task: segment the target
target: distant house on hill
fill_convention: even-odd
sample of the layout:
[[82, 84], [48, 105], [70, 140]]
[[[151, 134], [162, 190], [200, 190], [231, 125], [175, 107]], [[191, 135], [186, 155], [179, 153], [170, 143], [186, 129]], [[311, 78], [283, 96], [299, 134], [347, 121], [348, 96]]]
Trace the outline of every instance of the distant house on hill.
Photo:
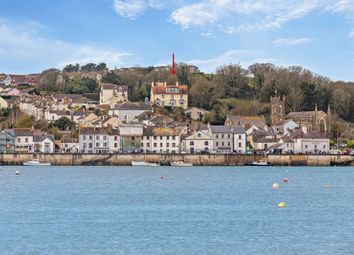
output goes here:
[[191, 107], [187, 109], [186, 108], [185, 112], [187, 115], [191, 115], [189, 116], [194, 120], [202, 120], [204, 115], [207, 113], [209, 113], [210, 112], [202, 108], [196, 107]]
[[158, 106], [165, 107], [163, 106], [176, 107], [180, 107], [184, 109], [188, 109], [188, 89], [187, 85], [179, 85], [178, 83], [175, 85], [169, 85], [168, 86], [166, 82], [161, 82], [155, 83], [153, 82], [151, 86], [150, 102]]

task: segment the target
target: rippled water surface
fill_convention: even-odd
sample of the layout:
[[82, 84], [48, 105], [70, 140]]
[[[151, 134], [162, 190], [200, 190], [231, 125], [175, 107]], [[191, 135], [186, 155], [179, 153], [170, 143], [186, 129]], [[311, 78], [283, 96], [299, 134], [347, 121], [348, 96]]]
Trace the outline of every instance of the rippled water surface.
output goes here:
[[[354, 168], [307, 168], [287, 167], [283, 168], [209, 167], [180, 168], [164, 167], [150, 168], [126, 167], [3, 167], [0, 171], [0, 254], [184, 254], [251, 254], [354, 254]], [[272, 185], [275, 181], [280, 184], [279, 190], [273, 190]], [[287, 206], [281, 209], [276, 206], [283, 200]], [[20, 176], [15, 175], [16, 170], [22, 171]], [[290, 182], [282, 183], [283, 178], [287, 178]]]

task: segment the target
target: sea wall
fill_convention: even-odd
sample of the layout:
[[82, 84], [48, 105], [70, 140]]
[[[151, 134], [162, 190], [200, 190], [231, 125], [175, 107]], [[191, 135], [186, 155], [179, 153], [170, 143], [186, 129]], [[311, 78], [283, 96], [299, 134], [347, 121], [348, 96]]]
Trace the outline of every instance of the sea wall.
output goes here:
[[[131, 161], [135, 161], [156, 162], [167, 165], [171, 162], [176, 161], [183, 161], [187, 163], [192, 163], [196, 166], [242, 166], [247, 162], [251, 162], [259, 160], [263, 158], [261, 155], [248, 155], [208, 154], [60, 154], [62, 153], [46, 154], [16, 153], [12, 153], [8, 154], [0, 154], [0, 163], [4, 165], [20, 165], [24, 162], [33, 159], [38, 159], [42, 162], [49, 162], [53, 165], [131, 165]], [[290, 165], [295, 166], [319, 166], [342, 165], [354, 165], [354, 156], [346, 155], [268, 155], [267, 158], [269, 164], [276, 166], [286, 166]]]

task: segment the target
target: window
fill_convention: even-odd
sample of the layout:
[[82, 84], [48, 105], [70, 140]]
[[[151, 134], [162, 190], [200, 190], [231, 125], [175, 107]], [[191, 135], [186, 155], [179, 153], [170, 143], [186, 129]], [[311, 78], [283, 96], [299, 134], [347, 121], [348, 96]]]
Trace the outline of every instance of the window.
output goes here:
[[323, 145], [323, 149], [326, 149], [326, 145]]
[[264, 147], [266, 150], [268, 148], [268, 144], [265, 144]]
[[86, 149], [86, 143], [83, 143], [83, 149]]
[[216, 138], [218, 138], [218, 134], [216, 134]]
[[172, 143], [172, 147], [175, 147], [177, 145], [174, 143]]
[[238, 136], [240, 140], [241, 138], [242, 140], [241, 135]]
[[100, 136], [96, 136], [96, 140], [100, 140]]
[[228, 134], [228, 138], [231, 138], [230, 134]]
[[239, 143], [239, 147], [242, 147], [242, 145], [243, 144]]
[[154, 148], [157, 147], [157, 143], [155, 143], [153, 144]]
[[91, 141], [93, 137], [90, 135], [89, 138]]
[[117, 148], [118, 146], [118, 144], [116, 143], [114, 143], [114, 148]]
[[194, 146], [194, 141], [190, 141], [190, 146]]
[[19, 138], [16, 140], [20, 143], [21, 142], [21, 138]]
[[161, 95], [161, 98], [164, 99], [165, 97], [165, 95]]
[[224, 142], [222, 142], [222, 146], [224, 146]]
[[308, 145], [305, 145], [305, 149], [309, 148], [308, 147]]
[[107, 140], [107, 136], [103, 136], [103, 140]]
[[224, 134], [222, 134], [222, 138], [224, 138]]
[[317, 145], [315, 145], [314, 148], [317, 149]]
[[167, 142], [166, 147], [169, 147], [170, 144], [168, 143]]
[[133, 137], [132, 135], [131, 140], [134, 141], [135, 139], [134, 135]]
[[83, 139], [85, 140], [86, 139], [86, 135], [83, 135]]
[[208, 146], [209, 144], [208, 140], [207, 142], [206, 140], [204, 143], [205, 146]]
[[118, 139], [118, 137], [116, 136], [114, 136], [114, 140], [117, 141]]
[[166, 139], [169, 140], [170, 137], [168, 135]]
[[160, 147], [163, 147], [163, 143], [160, 143]]
[[217, 141], [216, 144], [217, 147], [219, 145]]
[[96, 147], [100, 147], [100, 144], [98, 143], [96, 143]]
[[141, 143], [141, 147], [144, 147], [144, 145], [145, 144]]
[[154, 136], [153, 139], [156, 140], [156, 136]]
[[164, 137], [160, 136], [160, 140], [164, 139], [162, 138]]
[[229, 141], [228, 144], [229, 147], [231, 145]]
[[150, 143], [147, 143], [146, 146], [149, 147], [150, 147]]
[[149, 139], [149, 136], [146, 136], [146, 139]]
[[89, 143], [89, 148], [92, 149], [92, 143]]
[[201, 137], [201, 133], [199, 133], [198, 132], [197, 137]]
[[175, 140], [175, 136], [172, 136], [172, 140]]
[[167, 88], [166, 91], [168, 93], [180, 93], [180, 90], [177, 88]]
[[107, 143], [104, 143], [103, 146], [106, 147], [107, 147]]

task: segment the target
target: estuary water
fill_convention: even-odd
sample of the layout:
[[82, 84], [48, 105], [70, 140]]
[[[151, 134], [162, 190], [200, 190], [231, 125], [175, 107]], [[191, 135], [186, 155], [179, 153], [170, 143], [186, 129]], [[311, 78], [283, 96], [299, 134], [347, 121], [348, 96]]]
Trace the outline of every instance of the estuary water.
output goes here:
[[[154, 255], [171, 254], [195, 255], [202, 254], [272, 254], [354, 254], [354, 168], [298, 167], [202, 167], [184, 168], [162, 167], [147, 168], [139, 167], [1, 167], [0, 174], [0, 254], [86, 254], [150, 254]], [[272, 188], [274, 181], [281, 185], [277, 191]], [[278, 208], [278, 202], [285, 202], [285, 208]], [[283, 178], [288, 178], [288, 183], [283, 183]], [[21, 172], [20, 176], [15, 175], [16, 170]]]

